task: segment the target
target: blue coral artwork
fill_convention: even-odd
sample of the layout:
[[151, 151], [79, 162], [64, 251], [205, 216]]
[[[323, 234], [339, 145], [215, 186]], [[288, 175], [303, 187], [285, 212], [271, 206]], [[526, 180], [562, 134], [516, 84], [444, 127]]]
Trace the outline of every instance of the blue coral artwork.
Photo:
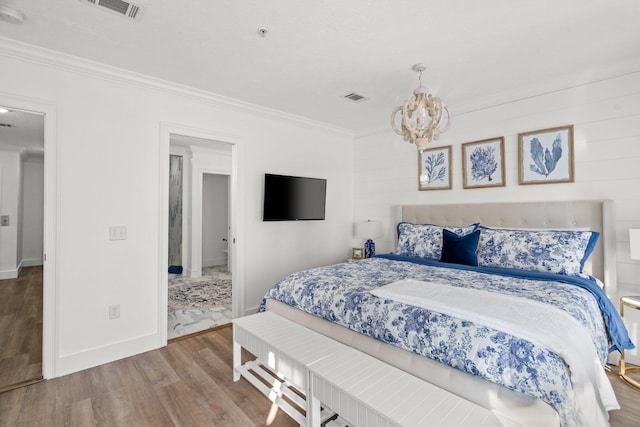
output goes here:
[[428, 190], [451, 189], [451, 146], [446, 146], [425, 150], [419, 153], [419, 190]]
[[530, 184], [573, 182], [573, 125], [519, 134], [519, 176], [521, 185]]
[[466, 143], [462, 145], [463, 157], [463, 188], [477, 188], [503, 186], [505, 185], [504, 170], [504, 138], [500, 137]]

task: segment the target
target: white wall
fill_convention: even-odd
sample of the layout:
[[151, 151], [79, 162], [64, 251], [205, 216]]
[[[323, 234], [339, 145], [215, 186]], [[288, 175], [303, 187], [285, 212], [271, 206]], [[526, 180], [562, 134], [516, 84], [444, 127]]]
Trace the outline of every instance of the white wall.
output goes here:
[[23, 164], [23, 171], [24, 183], [23, 188], [22, 233], [22, 265], [27, 266], [42, 265], [43, 249], [44, 176], [44, 159], [42, 155], [28, 155]]
[[229, 193], [229, 179], [228, 175], [223, 175], [211, 174], [205, 173], [203, 179], [202, 204], [202, 267], [213, 266], [227, 264], [227, 242], [222, 240], [228, 238], [228, 217], [229, 205], [228, 201]]
[[[105, 66], [90, 66], [87, 72], [80, 71], [73, 61], [36, 49], [8, 48], [5, 41], [0, 47], [3, 65], [0, 69], [0, 104], [8, 104], [3, 97], [42, 101], [55, 110], [57, 151], [57, 242], [54, 375], [66, 374], [153, 348], [159, 343], [158, 318], [159, 278], [161, 269], [166, 269], [166, 258], [160, 265], [159, 198], [160, 164], [169, 160], [160, 158], [161, 123], [173, 123], [233, 135], [242, 146], [238, 178], [244, 215], [237, 226], [243, 229], [244, 240], [237, 242], [244, 263], [245, 311], [257, 306], [266, 290], [286, 274], [303, 268], [343, 260], [350, 246], [353, 211], [353, 137], [336, 129], [226, 101], [195, 91], [180, 93], [171, 85], [159, 81], [156, 89], [140, 76], [128, 77]], [[263, 175], [265, 171], [316, 176], [329, 179], [327, 220], [318, 222], [266, 224], [261, 221]], [[111, 225], [126, 225], [127, 240], [109, 241], [108, 230]], [[112, 304], [121, 304], [121, 318], [108, 320], [108, 306]]]
[[10, 226], [0, 227], [0, 279], [17, 278], [22, 267], [27, 266], [42, 265], [43, 241], [44, 175], [44, 163], [42, 153], [38, 150], [29, 150], [23, 147], [12, 146], [9, 141], [0, 141], [0, 215], [10, 215]]
[[[453, 119], [451, 128], [434, 146], [453, 145], [453, 190], [417, 191], [417, 149], [389, 130], [357, 139], [355, 143], [355, 216], [357, 220], [379, 219], [385, 222], [385, 237], [376, 240], [378, 252], [393, 250], [392, 206], [401, 204], [524, 201], [599, 199], [614, 199], [617, 249], [618, 296], [612, 298], [617, 303], [619, 295], [640, 295], [640, 262], [630, 260], [628, 229], [640, 227], [640, 105], [640, 71], [624, 76], [458, 115], [452, 105]], [[517, 133], [570, 124], [574, 124], [575, 164], [575, 183], [518, 186]], [[505, 136], [506, 176], [506, 188], [462, 189], [461, 143]], [[640, 343], [637, 324], [630, 329], [635, 330], [634, 341]]]
[[22, 148], [0, 147], [0, 215], [9, 215], [9, 226], [0, 226], [0, 279], [17, 278], [19, 273], [22, 248], [20, 229], [21, 215], [22, 210], [20, 205], [21, 199], [22, 177]]

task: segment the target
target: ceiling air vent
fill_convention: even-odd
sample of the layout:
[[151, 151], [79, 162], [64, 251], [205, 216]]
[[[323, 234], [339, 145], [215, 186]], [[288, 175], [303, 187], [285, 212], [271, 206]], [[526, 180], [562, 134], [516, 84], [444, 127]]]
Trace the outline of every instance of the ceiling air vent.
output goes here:
[[344, 96], [344, 97], [350, 100], [355, 102], [359, 102], [367, 99], [363, 96], [355, 93], [351, 93]]
[[138, 17], [141, 9], [140, 6], [133, 3], [121, 0], [80, 0], [109, 10], [134, 20]]

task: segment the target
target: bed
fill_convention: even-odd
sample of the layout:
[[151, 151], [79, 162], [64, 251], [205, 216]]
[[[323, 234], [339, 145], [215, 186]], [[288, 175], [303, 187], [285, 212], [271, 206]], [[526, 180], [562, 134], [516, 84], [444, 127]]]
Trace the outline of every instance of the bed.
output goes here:
[[260, 309], [271, 311], [356, 348], [493, 411], [505, 425], [539, 426], [608, 425], [608, 411], [619, 407], [603, 368], [611, 351], [634, 347], [606, 291], [615, 293], [614, 235], [611, 224], [611, 203], [604, 201], [578, 201], [574, 202], [399, 206], [397, 253], [380, 255], [368, 260], [343, 263], [294, 273], [268, 290]]

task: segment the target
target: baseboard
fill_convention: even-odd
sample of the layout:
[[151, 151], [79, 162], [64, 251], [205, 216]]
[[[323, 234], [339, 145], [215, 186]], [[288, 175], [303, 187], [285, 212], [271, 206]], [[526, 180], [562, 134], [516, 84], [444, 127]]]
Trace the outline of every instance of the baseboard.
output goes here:
[[222, 257], [214, 258], [203, 260], [202, 265], [203, 267], [208, 266], [216, 266], [223, 265], [227, 264], [227, 257], [226, 256]]
[[10, 279], [14, 279], [18, 277], [19, 273], [19, 269], [15, 269], [13, 270], [6, 270], [0, 271], [0, 280]]
[[43, 265], [43, 261], [42, 258], [38, 258], [40, 259], [31, 259], [23, 260], [22, 263], [22, 267], [41, 266]]
[[32, 259], [28, 260], [22, 260], [18, 266], [15, 270], [8, 270], [0, 271], [0, 280], [9, 279], [13, 279], [18, 278], [23, 267], [38, 266], [43, 265], [42, 259]]
[[158, 348], [158, 338], [157, 334], [152, 334], [143, 336], [90, 349], [80, 352], [60, 356], [57, 361], [54, 377], [58, 377], [83, 370], [128, 357]]
[[254, 306], [256, 307], [246, 308], [244, 316], [249, 315], [257, 313], [259, 306]]

